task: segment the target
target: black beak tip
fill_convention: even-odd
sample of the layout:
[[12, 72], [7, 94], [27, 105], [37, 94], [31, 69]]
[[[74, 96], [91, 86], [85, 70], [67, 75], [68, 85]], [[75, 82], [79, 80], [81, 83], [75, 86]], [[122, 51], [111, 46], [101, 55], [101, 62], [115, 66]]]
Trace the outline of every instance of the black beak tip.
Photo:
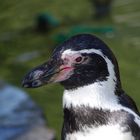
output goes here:
[[24, 77], [22, 83], [22, 87], [29, 88], [36, 88], [42, 86], [47, 83], [46, 77], [44, 75], [45, 71], [45, 67], [44, 64], [42, 65], [37, 67], [28, 72]]
[[44, 84], [39, 80], [31, 80], [33, 81], [27, 80], [29, 79], [25, 77], [22, 82], [22, 87], [27, 88], [36, 88], [42, 86]]
[[30, 87], [28, 83], [27, 83], [25, 78], [23, 79], [21, 85], [22, 83], [22, 87], [27, 88], [29, 88]]
[[36, 84], [35, 80], [36, 81], [32, 71], [30, 72], [28, 72], [24, 77], [21, 84], [22, 84], [22, 87], [27, 88], [34, 88], [36, 86], [35, 82]]

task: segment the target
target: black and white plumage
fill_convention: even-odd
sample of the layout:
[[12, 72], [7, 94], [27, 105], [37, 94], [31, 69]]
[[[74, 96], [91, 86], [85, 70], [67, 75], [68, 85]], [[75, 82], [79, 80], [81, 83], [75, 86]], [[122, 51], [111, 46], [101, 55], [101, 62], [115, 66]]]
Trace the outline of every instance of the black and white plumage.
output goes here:
[[80, 34], [82, 35], [77, 35], [71, 38], [56, 48], [50, 60], [47, 62], [37, 67], [28, 73], [23, 81], [24, 87], [38, 87], [49, 83], [58, 82], [62, 84], [65, 88], [63, 98], [64, 121], [62, 132], [62, 140], [104, 140], [140, 140], [140, 117], [139, 112], [136, 106], [134, 101], [127, 95], [125, 93], [122, 88], [120, 78], [118, 65], [115, 57], [112, 52], [103, 41], [96, 37], [92, 35], [86, 34]]

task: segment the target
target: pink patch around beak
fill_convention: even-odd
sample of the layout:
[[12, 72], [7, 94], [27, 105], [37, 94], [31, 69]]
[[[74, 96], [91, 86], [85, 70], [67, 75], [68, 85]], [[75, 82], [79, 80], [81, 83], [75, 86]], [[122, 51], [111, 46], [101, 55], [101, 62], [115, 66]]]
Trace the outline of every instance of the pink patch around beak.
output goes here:
[[60, 67], [60, 69], [59, 73], [56, 73], [51, 79], [51, 81], [56, 82], [60, 82], [66, 80], [73, 74], [73, 69], [75, 68], [71, 67], [67, 67], [69, 66], [63, 67], [64, 66]]

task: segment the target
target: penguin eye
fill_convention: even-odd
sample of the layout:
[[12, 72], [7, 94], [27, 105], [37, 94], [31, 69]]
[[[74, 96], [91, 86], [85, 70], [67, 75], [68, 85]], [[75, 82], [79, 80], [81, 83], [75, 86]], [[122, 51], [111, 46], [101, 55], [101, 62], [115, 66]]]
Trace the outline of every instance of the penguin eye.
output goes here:
[[74, 60], [78, 63], [82, 62], [83, 58], [80, 56], [78, 57]]

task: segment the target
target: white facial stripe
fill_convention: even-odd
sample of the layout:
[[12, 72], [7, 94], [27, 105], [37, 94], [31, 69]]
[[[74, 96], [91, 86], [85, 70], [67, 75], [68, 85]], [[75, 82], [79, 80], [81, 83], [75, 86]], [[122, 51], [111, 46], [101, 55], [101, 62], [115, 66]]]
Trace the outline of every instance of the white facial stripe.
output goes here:
[[102, 52], [100, 51], [102, 50], [90, 49], [86, 50], [88, 49], [86, 49], [78, 51], [74, 51], [70, 49], [67, 50], [65, 50], [62, 54], [62, 58], [61, 56], [62, 59], [65, 58], [65, 55], [70, 55], [77, 54], [88, 53], [86, 54], [95, 53], [103, 57], [104, 59], [104, 56]]
[[[109, 73], [108, 79], [109, 77], [110, 81], [111, 79], [115, 81], [116, 81], [116, 78], [114, 70], [114, 66], [111, 61], [106, 57], [108, 56], [104, 56], [104, 55], [101, 50], [93, 49], [86, 49], [78, 51], [74, 51], [70, 49], [67, 50], [62, 53], [62, 59], [65, 58], [66, 55], [80, 54], [84, 53], [91, 54], [89, 53], [94, 53], [99, 55], [104, 58], [107, 64], [108, 69]], [[111, 86], [114, 82], [111, 81], [110, 85], [111, 83]]]

